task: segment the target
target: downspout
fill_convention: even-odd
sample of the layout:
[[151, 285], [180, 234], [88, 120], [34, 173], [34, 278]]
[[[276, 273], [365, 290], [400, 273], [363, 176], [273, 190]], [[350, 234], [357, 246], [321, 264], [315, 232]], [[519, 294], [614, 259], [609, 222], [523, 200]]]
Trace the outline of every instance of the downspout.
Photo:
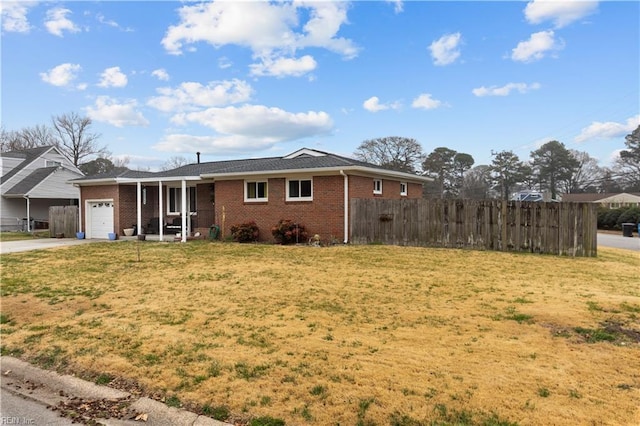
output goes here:
[[142, 194], [141, 183], [139, 180], [137, 183], [137, 189], [136, 193], [137, 199], [137, 216], [136, 229], [138, 234], [141, 234], [142, 228], [142, 214], [141, 210]]
[[348, 175], [342, 170], [340, 170], [340, 174], [344, 177], [344, 240], [344, 244], [347, 244], [349, 240], [349, 182]]
[[31, 228], [30, 209], [30, 200], [28, 195], [23, 196], [23, 197], [26, 201], [26, 206], [27, 226], [27, 232], [31, 232]]

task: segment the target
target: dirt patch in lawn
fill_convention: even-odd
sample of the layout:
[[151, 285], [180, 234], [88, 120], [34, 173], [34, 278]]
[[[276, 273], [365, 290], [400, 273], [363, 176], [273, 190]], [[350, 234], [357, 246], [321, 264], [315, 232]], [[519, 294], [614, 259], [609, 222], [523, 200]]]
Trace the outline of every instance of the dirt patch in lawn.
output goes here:
[[115, 244], [94, 244], [55, 250], [2, 256], [2, 351], [46, 367], [83, 374], [112, 383], [124, 383], [176, 406], [186, 404], [207, 414], [243, 422], [256, 415], [285, 419], [288, 424], [428, 424], [432, 421], [460, 424], [499, 424], [640, 424], [640, 286], [638, 280], [640, 261], [636, 253], [601, 248], [597, 259], [583, 259], [487, 252], [372, 246], [311, 248], [191, 242], [187, 244], [122, 242]]

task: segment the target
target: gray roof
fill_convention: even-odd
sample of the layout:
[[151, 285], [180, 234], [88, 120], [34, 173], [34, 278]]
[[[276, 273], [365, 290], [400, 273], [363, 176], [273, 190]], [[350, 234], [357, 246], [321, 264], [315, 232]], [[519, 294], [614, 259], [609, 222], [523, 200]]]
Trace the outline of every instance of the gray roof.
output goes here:
[[6, 181], [16, 174], [53, 147], [54, 146], [43, 146], [25, 150], [5, 152], [1, 154], [2, 157], [21, 158], [25, 158], [22, 162], [6, 174], [2, 176], [0, 182], [4, 183]]
[[[570, 194], [566, 194], [562, 195], [562, 201], [573, 202], [596, 202], [600, 200], [623, 194], [625, 192], [620, 192], [618, 193], [586, 193]], [[632, 192], [626, 192], [628, 194], [636, 196], [640, 196], [640, 193]]]
[[[392, 170], [376, 165], [337, 155], [315, 150], [311, 150], [322, 155], [317, 156], [304, 154], [291, 158], [283, 157], [272, 157], [252, 159], [231, 160], [199, 163], [186, 165], [170, 170], [152, 173], [148, 172], [126, 172], [117, 176], [111, 176], [107, 174], [85, 177], [74, 180], [76, 182], [114, 178], [155, 178], [198, 177], [204, 175], [215, 175], [269, 172], [296, 170], [330, 168], [345, 168], [354, 166], [377, 170], [381, 172]], [[416, 175], [405, 174], [409, 177], [420, 178]]]
[[44, 180], [50, 175], [55, 172], [58, 167], [53, 165], [52, 167], [48, 167], [36, 169], [29, 175], [23, 179], [5, 193], [5, 195], [25, 195], [29, 193], [33, 188], [39, 184]]

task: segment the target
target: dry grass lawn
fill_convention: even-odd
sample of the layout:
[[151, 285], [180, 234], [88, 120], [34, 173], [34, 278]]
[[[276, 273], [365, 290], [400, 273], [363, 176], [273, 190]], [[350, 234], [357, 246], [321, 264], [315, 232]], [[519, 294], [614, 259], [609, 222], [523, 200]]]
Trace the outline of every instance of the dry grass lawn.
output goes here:
[[529, 425], [600, 424], [623, 425], [640, 424], [640, 255], [629, 251], [600, 248], [598, 258], [565, 258], [549, 256], [382, 246], [291, 247], [194, 242], [186, 243], [121, 242], [92, 244], [61, 249], [2, 255], [1, 354], [10, 354], [46, 367], [102, 379], [125, 378], [137, 381], [148, 392], [186, 403], [195, 403], [208, 415], [226, 406], [233, 421], [262, 415], [284, 419], [288, 425], [307, 424], [327, 425], [510, 424]]

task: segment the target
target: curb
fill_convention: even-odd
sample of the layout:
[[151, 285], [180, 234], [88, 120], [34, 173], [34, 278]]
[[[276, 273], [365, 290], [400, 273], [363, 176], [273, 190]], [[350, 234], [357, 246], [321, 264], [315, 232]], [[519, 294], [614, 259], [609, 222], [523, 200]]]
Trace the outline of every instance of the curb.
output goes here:
[[43, 410], [47, 410], [51, 407], [56, 407], [60, 404], [79, 399], [86, 400], [102, 400], [113, 401], [123, 399], [129, 399], [130, 403], [129, 408], [140, 414], [146, 414], [146, 420], [127, 420], [98, 418], [93, 419], [108, 426], [129, 426], [138, 425], [163, 426], [169, 424], [179, 426], [233, 426], [227, 423], [181, 409], [170, 407], [162, 403], [146, 397], [135, 397], [130, 393], [86, 381], [73, 376], [62, 375], [35, 367], [23, 361], [12, 357], [2, 356], [0, 360], [0, 384], [2, 389], [39, 403], [43, 405]]

